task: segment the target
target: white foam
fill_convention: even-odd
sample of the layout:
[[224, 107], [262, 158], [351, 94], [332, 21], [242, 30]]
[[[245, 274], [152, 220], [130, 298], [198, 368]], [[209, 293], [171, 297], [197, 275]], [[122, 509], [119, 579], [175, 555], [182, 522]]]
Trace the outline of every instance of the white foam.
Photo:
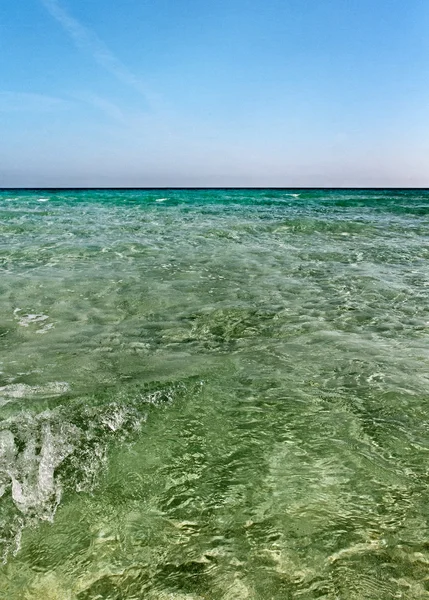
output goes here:
[[62, 395], [70, 391], [70, 387], [68, 383], [64, 382], [50, 382], [46, 384], [38, 386], [32, 386], [21, 383], [11, 384], [0, 387], [0, 406], [17, 399], [37, 397], [37, 396], [48, 397], [53, 397]]
[[48, 198], [42, 198], [44, 197], [40, 198], [39, 197], [38, 202], [46, 202], [50, 199]]
[[28, 314], [23, 316], [18, 320], [18, 324], [21, 326], [26, 327], [33, 323], [39, 323], [44, 321], [49, 318], [48, 315], [40, 314]]
[[44, 324], [41, 329], [38, 330], [37, 333], [45, 333], [55, 325], [51, 324], [49, 325], [44, 322], [50, 317], [42, 313], [31, 313], [20, 315], [21, 309], [17, 307], [14, 311], [15, 320], [17, 318], [18, 324], [22, 327], [28, 327], [35, 324]]
[[16, 448], [13, 434], [8, 430], [0, 431], [0, 464], [3, 468], [0, 469], [0, 498], [3, 496], [10, 482], [10, 478], [7, 466], [13, 464], [17, 453], [17, 448]]
[[167, 198], [161, 198], [154, 200], [157, 202], [163, 202], [169, 199]]
[[36, 333], [39, 334], [44, 334], [46, 333], [53, 328], [54, 328], [54, 324], [52, 323], [47, 323], [49, 324], [45, 324], [41, 329], [36, 330], [35, 334]]
[[123, 425], [126, 419], [126, 410], [118, 408], [110, 413], [108, 413], [105, 417], [101, 419], [101, 422], [113, 432], [119, 430]]
[[18, 456], [10, 466], [8, 470], [11, 480], [12, 499], [19, 510], [24, 513], [30, 510], [36, 510], [40, 518], [51, 520], [60, 501], [62, 488], [59, 479], [55, 480], [54, 475], [55, 470], [74, 449], [72, 445], [66, 441], [65, 437], [59, 434], [52, 434], [50, 423], [46, 422], [42, 425], [40, 437], [41, 447], [40, 453], [37, 452], [36, 438], [30, 439], [22, 453]]

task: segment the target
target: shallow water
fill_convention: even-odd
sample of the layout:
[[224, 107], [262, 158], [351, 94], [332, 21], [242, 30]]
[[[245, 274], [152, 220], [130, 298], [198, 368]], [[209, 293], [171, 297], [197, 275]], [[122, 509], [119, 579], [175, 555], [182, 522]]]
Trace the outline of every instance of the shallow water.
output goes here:
[[0, 191], [0, 550], [4, 563], [0, 568], [0, 596], [12, 600], [130, 600], [352, 599], [429, 598], [429, 262], [429, 192], [380, 190], [12, 191]]

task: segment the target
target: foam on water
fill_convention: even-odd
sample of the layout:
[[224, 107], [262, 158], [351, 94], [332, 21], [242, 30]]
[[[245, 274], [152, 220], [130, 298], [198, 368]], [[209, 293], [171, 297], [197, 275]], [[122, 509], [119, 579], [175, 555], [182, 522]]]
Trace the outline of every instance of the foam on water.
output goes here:
[[22, 383], [9, 384], [0, 387], [0, 405], [3, 405], [9, 402], [21, 399], [38, 397], [50, 397], [59, 396], [70, 391], [70, 387], [68, 383], [64, 382], [49, 382], [43, 385], [32, 386]]
[[[6, 558], [15, 543], [23, 526], [39, 519], [52, 520], [59, 504], [64, 485], [70, 490], [83, 491], [92, 489], [101, 469], [106, 462], [108, 446], [114, 440], [124, 440], [135, 434], [146, 420], [149, 406], [161, 406], [179, 396], [184, 386], [180, 384], [163, 386], [149, 391], [134, 389], [128, 398], [122, 389], [114, 402], [109, 397], [101, 402], [88, 398], [71, 400], [69, 404], [40, 412], [19, 413], [0, 422], [0, 496], [9, 496], [18, 512], [7, 509], [6, 516], [9, 522], [0, 519], [0, 530], [3, 534], [0, 538], [3, 542], [3, 554]], [[25, 398], [57, 396], [71, 391], [68, 384], [55, 382], [44, 386], [29, 386], [22, 384], [12, 384], [1, 388], [0, 393], [10, 402]], [[15, 516], [15, 525], [5, 538], [5, 533], [10, 527], [11, 514]], [[18, 513], [23, 517], [16, 519]]]
[[26, 314], [22, 314], [22, 308], [16, 308], [13, 312], [14, 316], [17, 321], [19, 326], [24, 327], [28, 327], [32, 325], [37, 325], [37, 333], [44, 333], [50, 329], [54, 326], [52, 323], [46, 323], [50, 316], [44, 314], [30, 313]]

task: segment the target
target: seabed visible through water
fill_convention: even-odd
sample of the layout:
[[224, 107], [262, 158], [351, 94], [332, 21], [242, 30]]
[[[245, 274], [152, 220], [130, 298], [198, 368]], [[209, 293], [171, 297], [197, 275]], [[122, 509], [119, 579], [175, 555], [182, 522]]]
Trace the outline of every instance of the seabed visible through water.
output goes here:
[[372, 600], [429, 599], [429, 190], [98, 190], [30, 191], [0, 190], [0, 517], [0, 597], [9, 600]]

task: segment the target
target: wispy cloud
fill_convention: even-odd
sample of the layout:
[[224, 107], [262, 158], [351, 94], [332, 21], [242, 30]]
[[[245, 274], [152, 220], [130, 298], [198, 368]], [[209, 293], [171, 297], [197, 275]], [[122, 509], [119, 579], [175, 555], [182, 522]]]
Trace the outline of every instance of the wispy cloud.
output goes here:
[[88, 92], [83, 92], [85, 93], [73, 94], [73, 97], [90, 105], [98, 109], [108, 117], [113, 120], [125, 125], [129, 122], [124, 112], [114, 103], [100, 95]]
[[71, 108], [72, 103], [60, 98], [42, 94], [6, 91], [2, 91], [0, 94], [0, 112], [49, 112]]
[[133, 73], [113, 54], [102, 40], [92, 31], [75, 18], [56, 0], [40, 0], [48, 11], [61, 25], [79, 49], [86, 51], [91, 54], [96, 63], [109, 72], [117, 79], [123, 83], [133, 88], [137, 91], [144, 97], [148, 104], [151, 104], [151, 95], [142, 81]]

